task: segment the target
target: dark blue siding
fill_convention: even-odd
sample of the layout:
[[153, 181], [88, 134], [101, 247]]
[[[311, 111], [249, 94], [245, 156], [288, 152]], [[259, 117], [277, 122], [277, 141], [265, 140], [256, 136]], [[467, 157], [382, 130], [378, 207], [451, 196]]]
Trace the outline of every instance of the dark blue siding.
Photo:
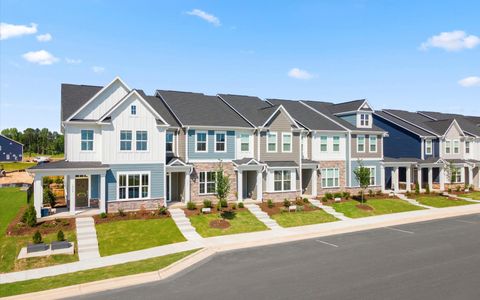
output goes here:
[[5, 137], [1, 135], [0, 136], [0, 161], [22, 161], [23, 155], [23, 148], [22, 144], [16, 142]]

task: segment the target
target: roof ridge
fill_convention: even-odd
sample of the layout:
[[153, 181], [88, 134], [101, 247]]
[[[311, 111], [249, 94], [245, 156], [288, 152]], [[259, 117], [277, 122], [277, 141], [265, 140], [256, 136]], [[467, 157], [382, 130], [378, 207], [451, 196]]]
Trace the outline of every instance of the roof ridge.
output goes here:
[[61, 85], [65, 85], [78, 86], [93, 87], [103, 88], [105, 86], [95, 85], [81, 84], [65, 83], [61, 83]]

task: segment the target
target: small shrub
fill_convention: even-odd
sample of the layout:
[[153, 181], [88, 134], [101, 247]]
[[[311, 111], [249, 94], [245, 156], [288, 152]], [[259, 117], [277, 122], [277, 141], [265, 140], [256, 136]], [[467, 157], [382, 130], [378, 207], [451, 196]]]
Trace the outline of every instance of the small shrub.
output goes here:
[[347, 200], [351, 197], [350, 193], [348, 192], [343, 192], [343, 198]]
[[204, 209], [205, 208], [212, 208], [212, 201], [207, 199], [206, 198], [203, 202]]
[[124, 210], [125, 209], [119, 208], [118, 210], [119, 216], [123, 217], [127, 215], [126, 214]]
[[431, 185], [427, 184], [425, 190], [426, 194], [430, 194], [430, 186]]
[[270, 199], [267, 200], [267, 205], [269, 208], [273, 208], [274, 206], [274, 204], [272, 200]]
[[302, 199], [301, 198], [297, 198], [295, 201], [295, 204], [298, 205], [303, 205], [304, 203]]
[[420, 194], [420, 188], [419, 184], [415, 184], [415, 194], [418, 195]]
[[238, 208], [244, 208], [244, 203], [243, 202], [239, 202], [238, 204]]
[[158, 215], [166, 215], [167, 213], [167, 208], [164, 206], [159, 206], [158, 211]]
[[303, 198], [303, 202], [305, 203], [309, 203], [309, 202], [308, 198]]
[[65, 238], [64, 234], [62, 230], [59, 230], [57, 234], [57, 241], [64, 241], [65, 239]]
[[43, 191], [43, 203], [45, 204], [49, 204], [52, 209], [55, 205], [55, 196], [51, 190], [50, 188], [45, 188]]
[[288, 209], [291, 204], [291, 203], [286, 197], [283, 202], [283, 206]]
[[461, 188], [461, 186], [459, 185], [456, 186], [456, 191], [459, 192], [460, 192]]
[[187, 209], [190, 210], [195, 210], [196, 208], [196, 204], [194, 202], [190, 201], [188, 202], [187, 203]]
[[107, 214], [104, 212], [103, 211], [100, 215], [101, 218], [103, 219], [107, 218]]
[[368, 192], [369, 196], [372, 197], [374, 196], [374, 191], [371, 189], [369, 189]]
[[34, 244], [37, 244], [42, 243], [42, 238], [41, 233], [37, 230], [34, 234], [32, 238]]
[[342, 198], [342, 194], [343, 195], [341, 192], [337, 192], [333, 194], [333, 197], [336, 198]]
[[304, 206], [298, 205], [297, 204], [296, 211], [296, 212], [300, 212], [304, 211]]
[[333, 198], [333, 194], [331, 193], [325, 193], [325, 198], [329, 200], [332, 200]]
[[218, 202], [220, 203], [222, 208], [224, 208], [228, 207], [228, 203], [227, 200], [223, 199]]
[[237, 207], [236, 203], [233, 203], [231, 206], [231, 207], [234, 211]]
[[322, 197], [321, 201], [323, 202], [327, 202], [328, 200], [325, 196], [323, 197]]
[[33, 227], [35, 226], [37, 222], [36, 213], [35, 209], [33, 205], [29, 205], [22, 217], [22, 222], [27, 224], [29, 227]]

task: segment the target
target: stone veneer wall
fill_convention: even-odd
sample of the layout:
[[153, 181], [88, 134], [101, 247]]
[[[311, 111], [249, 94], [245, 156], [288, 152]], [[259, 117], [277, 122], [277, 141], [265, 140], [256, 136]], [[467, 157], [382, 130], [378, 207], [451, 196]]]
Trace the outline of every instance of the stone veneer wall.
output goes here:
[[261, 201], [265, 202], [269, 200], [270, 199], [274, 202], [280, 202], [284, 201], [285, 198], [289, 199], [291, 201], [295, 200], [296, 197], [300, 196], [300, 192], [296, 192], [295, 191], [291, 192], [263, 192], [263, 200]]
[[333, 193], [337, 192], [344, 191], [347, 189], [346, 176], [346, 166], [345, 161], [320, 161], [319, 164], [320, 172], [322, 168], [338, 168], [339, 170], [339, 187], [337, 188], [322, 188], [322, 174], [320, 174], [317, 178], [317, 195], [323, 195], [326, 193]]
[[[216, 171], [219, 167], [219, 163], [215, 162], [216, 163], [194, 163], [194, 169], [191, 175], [190, 187], [191, 191], [191, 201], [196, 202], [201, 202], [206, 199], [216, 202], [218, 200], [214, 194], [204, 195], [199, 195], [199, 172], [206, 171]], [[223, 162], [223, 167], [225, 174], [229, 176], [230, 182], [230, 193], [227, 199], [229, 201], [237, 201], [237, 174], [234, 170], [233, 164], [230, 162]]]
[[117, 209], [122, 209], [126, 211], [130, 211], [139, 210], [142, 208], [147, 210], [151, 210], [156, 209], [160, 206], [164, 206], [165, 202], [163, 198], [157, 199], [138, 200], [124, 201], [111, 201], [107, 202], [107, 212], [115, 212], [119, 210]]

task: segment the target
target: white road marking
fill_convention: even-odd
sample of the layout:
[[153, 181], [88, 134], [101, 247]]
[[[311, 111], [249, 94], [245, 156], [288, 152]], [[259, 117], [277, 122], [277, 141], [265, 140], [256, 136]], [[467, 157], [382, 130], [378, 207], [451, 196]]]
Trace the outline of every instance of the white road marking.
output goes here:
[[385, 229], [389, 229], [395, 231], [406, 233], [410, 234], [414, 234], [414, 232], [410, 231], [408, 231], [392, 227], [384, 227]]
[[453, 219], [456, 221], [464, 223], [473, 224], [478, 224], [475, 222], [465, 220]]
[[340, 246], [330, 243], [320, 240], [315, 240], [320, 243], [321, 243], [334, 247], [338, 248]]

